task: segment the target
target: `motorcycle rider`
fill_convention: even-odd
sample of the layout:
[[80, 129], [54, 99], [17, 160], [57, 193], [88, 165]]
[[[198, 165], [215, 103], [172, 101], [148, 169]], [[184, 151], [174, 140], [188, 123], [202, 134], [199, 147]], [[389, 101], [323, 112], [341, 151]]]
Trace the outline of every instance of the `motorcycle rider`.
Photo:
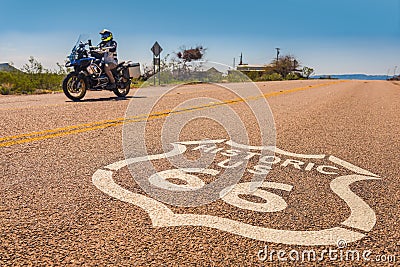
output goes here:
[[111, 71], [112, 70], [117, 67], [118, 62], [117, 55], [117, 43], [113, 38], [112, 32], [107, 29], [104, 29], [98, 33], [101, 35], [101, 42], [98, 46], [103, 52], [104, 70], [109, 79], [109, 84], [107, 85], [107, 89], [115, 89], [116, 87], [115, 79]]

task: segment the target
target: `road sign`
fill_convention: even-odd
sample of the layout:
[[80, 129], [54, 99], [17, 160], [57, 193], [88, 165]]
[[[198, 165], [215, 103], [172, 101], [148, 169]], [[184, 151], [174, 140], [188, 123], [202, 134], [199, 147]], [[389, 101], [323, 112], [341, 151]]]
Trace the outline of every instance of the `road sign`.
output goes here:
[[163, 50], [160, 45], [159, 45], [157, 41], [156, 41], [152, 47], [151, 50], [156, 58], [157, 57], [158, 57], [162, 51]]

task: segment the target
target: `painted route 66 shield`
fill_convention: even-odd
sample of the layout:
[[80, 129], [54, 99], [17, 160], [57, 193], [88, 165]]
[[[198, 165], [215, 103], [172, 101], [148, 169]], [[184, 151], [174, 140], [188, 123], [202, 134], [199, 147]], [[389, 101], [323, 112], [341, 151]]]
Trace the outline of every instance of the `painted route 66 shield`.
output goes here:
[[[352, 242], [362, 239], [374, 226], [376, 221], [375, 213], [365, 201], [351, 190], [352, 184], [360, 182], [366, 183], [370, 180], [378, 180], [379, 176], [335, 156], [299, 154], [269, 147], [243, 145], [230, 140], [192, 140], [184, 142], [176, 142], [171, 144], [172, 149], [165, 153], [132, 158], [113, 163], [95, 172], [92, 178], [94, 185], [106, 194], [143, 209], [149, 216], [154, 227], [187, 226], [197, 226], [213, 228], [248, 238], [269, 242], [297, 245], [336, 245], [339, 239]], [[150, 162], [156, 166], [157, 172], [147, 177], [143, 177], [154, 190], [160, 189], [174, 196], [184, 197], [186, 193], [197, 191], [218, 180], [219, 175], [239, 169], [243, 171], [243, 179], [220, 190], [218, 200], [198, 208], [178, 208], [153, 198], [135, 185], [135, 179], [129, 178], [124, 182], [115, 181], [115, 175], [128, 166], [137, 168], [137, 175], [141, 175], [142, 162]], [[168, 161], [180, 155], [190, 156], [197, 153], [211, 154], [214, 161], [203, 168], [176, 168], [168, 166]], [[324, 178], [309, 184], [307, 188], [298, 187], [296, 183], [297, 179], [306, 179], [313, 176]], [[339, 215], [339, 221], [331, 221], [331, 205], [344, 206], [340, 209], [345, 216]], [[268, 173], [267, 179], [261, 182], [247, 177], [261, 176], [265, 177]], [[263, 155], [262, 150], [275, 150], [275, 155]], [[276, 226], [278, 221], [287, 227]], [[226, 211], [230, 211], [230, 215], [226, 217]]]

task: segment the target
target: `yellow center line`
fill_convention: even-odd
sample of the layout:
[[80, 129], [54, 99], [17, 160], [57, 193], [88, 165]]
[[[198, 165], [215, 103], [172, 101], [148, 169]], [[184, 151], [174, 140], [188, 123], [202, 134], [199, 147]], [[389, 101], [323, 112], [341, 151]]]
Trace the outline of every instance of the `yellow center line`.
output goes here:
[[272, 92], [256, 96], [252, 96], [247, 98], [238, 98], [207, 104], [175, 110], [168, 110], [147, 114], [142, 114], [126, 118], [119, 118], [75, 125], [64, 127], [29, 133], [12, 136], [9, 136], [0, 138], [0, 147], [7, 147], [19, 144], [37, 141], [52, 138], [81, 133], [120, 125], [125, 123], [142, 122], [160, 118], [175, 114], [203, 109], [214, 108], [223, 105], [229, 105], [247, 101], [252, 101], [264, 98], [268, 98], [310, 89], [332, 85], [343, 82], [344, 81], [335, 81], [337, 82], [332, 82], [315, 85], [313, 85], [280, 91]]

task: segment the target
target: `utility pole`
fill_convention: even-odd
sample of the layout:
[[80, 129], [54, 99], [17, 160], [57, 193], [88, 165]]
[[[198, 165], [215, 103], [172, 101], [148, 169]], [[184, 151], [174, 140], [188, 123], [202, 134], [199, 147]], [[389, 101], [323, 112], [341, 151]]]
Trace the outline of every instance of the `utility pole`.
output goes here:
[[233, 69], [235, 69], [235, 56], [233, 59]]
[[242, 61], [243, 57], [241, 52], [239, 65], [243, 65], [243, 59]]
[[280, 50], [282, 49], [278, 48], [275, 48], [277, 51], [276, 61], [278, 62], [279, 58]]

